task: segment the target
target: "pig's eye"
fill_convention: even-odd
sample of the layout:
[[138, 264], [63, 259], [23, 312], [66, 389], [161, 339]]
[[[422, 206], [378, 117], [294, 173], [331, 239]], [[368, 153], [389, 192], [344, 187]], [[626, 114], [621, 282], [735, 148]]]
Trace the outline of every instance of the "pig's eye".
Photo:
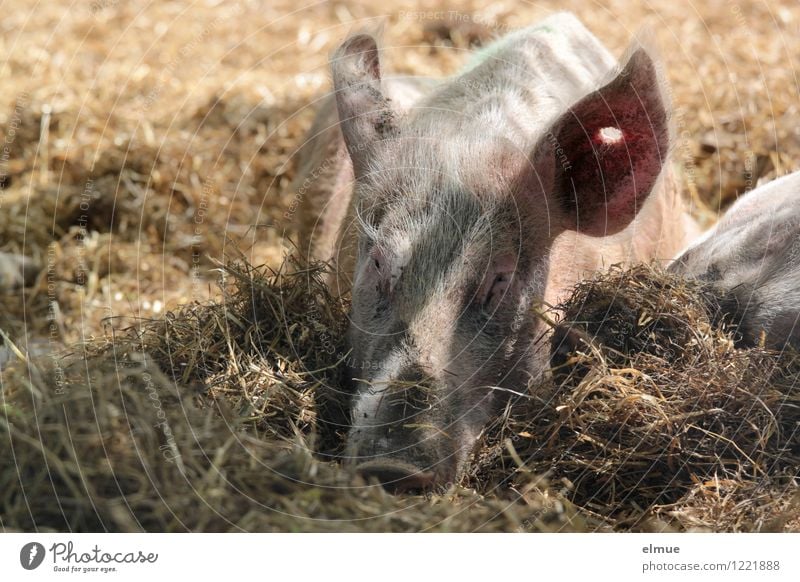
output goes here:
[[492, 313], [508, 293], [517, 289], [517, 279], [514, 275], [517, 268], [517, 257], [512, 254], [503, 254], [494, 258], [488, 268], [483, 281], [478, 289], [475, 303], [483, 310]]
[[508, 288], [511, 276], [511, 273], [496, 273], [487, 292], [483, 298], [482, 307], [488, 311], [493, 311], [502, 299]]
[[378, 275], [382, 275], [385, 270], [386, 260], [383, 252], [376, 248], [370, 252], [369, 259], [371, 263], [371, 267]]
[[388, 294], [389, 288], [388, 260], [381, 250], [376, 247], [369, 253], [368, 264], [369, 278], [376, 287], [377, 291], [382, 295]]

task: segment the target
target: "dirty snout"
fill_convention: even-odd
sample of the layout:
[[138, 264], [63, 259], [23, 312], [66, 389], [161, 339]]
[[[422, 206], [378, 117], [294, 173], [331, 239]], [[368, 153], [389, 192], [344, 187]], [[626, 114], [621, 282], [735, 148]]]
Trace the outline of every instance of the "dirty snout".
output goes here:
[[357, 472], [368, 480], [376, 480], [388, 490], [395, 493], [429, 491], [435, 488], [443, 488], [456, 479], [458, 468], [462, 465], [474, 440], [472, 431], [467, 430], [464, 421], [452, 413], [460, 407], [451, 405], [458, 397], [442, 381], [425, 374], [421, 369], [411, 366], [392, 377], [360, 382], [352, 407], [352, 426], [348, 436], [346, 456]]

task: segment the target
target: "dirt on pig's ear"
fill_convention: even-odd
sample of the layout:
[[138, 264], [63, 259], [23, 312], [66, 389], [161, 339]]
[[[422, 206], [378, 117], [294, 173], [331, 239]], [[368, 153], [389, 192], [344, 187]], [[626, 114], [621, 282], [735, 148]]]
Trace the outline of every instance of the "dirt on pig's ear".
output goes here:
[[348, 38], [332, 55], [330, 61], [341, 130], [357, 176], [366, 170], [368, 156], [371, 144], [396, 133], [396, 115], [382, 89], [379, 50], [376, 39], [370, 34], [360, 33]]

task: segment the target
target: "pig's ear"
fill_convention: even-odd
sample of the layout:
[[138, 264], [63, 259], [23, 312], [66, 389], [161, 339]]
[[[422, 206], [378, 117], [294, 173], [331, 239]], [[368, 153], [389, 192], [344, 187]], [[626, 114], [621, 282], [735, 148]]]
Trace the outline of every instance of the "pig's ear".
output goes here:
[[395, 133], [395, 116], [388, 99], [382, 93], [378, 45], [374, 38], [367, 34], [358, 34], [347, 39], [332, 55], [330, 62], [340, 123], [345, 142], [357, 173], [364, 169], [365, 157], [371, 143]]
[[594, 236], [613, 234], [625, 228], [633, 219], [656, 184], [669, 151], [671, 130], [664, 82], [649, 49], [636, 40], [627, 53], [620, 70], [609, 82], [574, 105], [555, 123], [534, 151], [535, 165], [552, 164], [552, 194], [557, 207], [566, 214], [564, 226]]

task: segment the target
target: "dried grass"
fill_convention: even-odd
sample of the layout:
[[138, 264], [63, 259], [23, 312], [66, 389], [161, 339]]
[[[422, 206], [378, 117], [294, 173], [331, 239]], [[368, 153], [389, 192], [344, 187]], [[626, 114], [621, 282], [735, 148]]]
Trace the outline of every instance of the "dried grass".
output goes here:
[[16, 362], [4, 371], [0, 425], [4, 529], [220, 531], [351, 531], [595, 531], [611, 529], [655, 530], [778, 531], [798, 529], [800, 398], [797, 355], [735, 348], [729, 331], [714, 324], [714, 303], [698, 288], [647, 268], [619, 271], [580, 285], [564, 310], [566, 315], [554, 338], [581, 336], [574, 352], [556, 351], [565, 357], [559, 390], [547, 392], [539, 385], [486, 432], [462, 482], [432, 496], [392, 496], [363, 481], [335, 461], [347, 419], [339, 404], [346, 389], [341, 338], [346, 318], [346, 304], [330, 296], [322, 281], [326, 268], [321, 264], [269, 271], [238, 263], [225, 266], [223, 301], [192, 306], [121, 332], [111, 340], [86, 344], [79, 352]]
[[320, 280], [322, 267], [266, 273], [244, 266], [230, 266], [224, 302], [192, 306], [122, 334], [105, 344], [91, 343], [78, 353], [17, 362], [4, 370], [0, 423], [0, 525], [4, 530], [137, 531], [529, 531], [587, 530], [589, 526], [565, 501], [529, 491], [526, 496], [485, 497], [470, 489], [454, 486], [443, 496], [393, 497], [376, 484], [368, 484], [329, 458], [340, 442], [336, 394], [328, 391], [341, 372], [339, 352], [329, 352], [320, 336], [339, 331], [345, 319], [342, 304], [330, 298]]
[[[386, 19], [386, 71], [437, 76], [457, 70], [471, 47], [558, 10], [572, 10], [618, 55], [640, 24], [650, 21], [661, 46], [676, 108], [676, 159], [685, 188], [706, 220], [760, 180], [796, 169], [800, 153], [795, 58], [800, 52], [800, 8], [795, 2], [577, 2], [454, 1], [444, 10], [438, 2], [396, 0], [390, 9], [362, 0], [305, 8], [283, 1], [213, 4], [101, 2], [74, 7], [58, 1], [36, 5], [14, 0], [5, 4], [0, 129], [11, 150], [0, 171], [0, 251], [23, 251], [46, 267], [34, 286], [15, 296], [0, 296], [0, 327], [22, 352], [45, 352], [44, 359], [3, 365], [0, 425], [0, 527], [5, 529], [212, 530], [577, 530], [662, 528], [732, 530], [800, 530], [791, 462], [796, 453], [785, 424], [796, 409], [776, 408], [787, 389], [784, 379], [768, 388], [762, 369], [771, 365], [771, 355], [736, 351], [711, 326], [689, 356], [665, 371], [672, 344], [644, 342], [632, 372], [621, 372], [632, 353], [623, 341], [621, 361], [608, 351], [586, 355], [583, 384], [531, 405], [547, 410], [496, 429], [479, 452], [469, 480], [443, 498], [396, 498], [373, 488], [351, 487], [353, 478], [309, 448], [335, 453], [342, 420], [336, 418], [336, 371], [343, 309], [317, 286], [318, 267], [294, 280], [279, 265], [296, 240], [300, 217], [291, 213], [295, 155], [313, 115], [311, 104], [329, 87], [325, 56], [348, 31]], [[539, 423], [565, 416], [600, 438], [622, 419], [632, 418], [614, 443], [651, 456], [653, 481], [631, 494], [632, 477], [612, 477], [608, 467], [650, 475], [635, 458], [576, 436], [575, 427]], [[688, 423], [666, 423], [661, 432], [645, 429], [678, 406], [733, 440], [747, 455], [691, 430], [699, 448], [681, 431]], [[526, 434], [565, 438], [548, 465]], [[158, 429], [146, 372], [169, 420], [174, 448]], [[219, 266], [233, 247], [244, 249], [246, 261], [223, 271], [224, 285], [216, 287]], [[676, 288], [665, 310], [702, 321]], [[734, 395], [700, 386], [702, 378], [732, 383]], [[316, 341], [322, 332], [335, 338], [334, 358]], [[682, 347], [688, 329], [664, 321]], [[164, 445], [179, 452], [183, 467], [164, 458]], [[765, 404], [747, 408], [748, 390]], [[316, 323], [308, 319], [309, 304], [320, 310]], [[691, 358], [705, 376], [689, 374]], [[702, 417], [716, 406], [725, 413]]]
[[800, 359], [794, 352], [775, 354], [760, 348], [741, 349], [734, 347], [734, 334], [719, 316], [716, 298], [701, 286], [644, 265], [627, 271], [616, 270], [580, 285], [563, 307], [564, 318], [554, 331], [553, 342], [557, 389], [548, 392], [533, 390], [533, 397], [508, 414], [488, 435], [486, 445], [479, 453], [476, 475], [483, 481], [508, 482], [510, 468], [532, 474], [545, 474], [564, 485], [567, 498], [583, 509], [607, 518], [618, 527], [638, 527], [647, 519], [662, 518], [678, 528], [701, 527], [717, 530], [782, 529], [788, 520], [797, 521], [800, 496]]

